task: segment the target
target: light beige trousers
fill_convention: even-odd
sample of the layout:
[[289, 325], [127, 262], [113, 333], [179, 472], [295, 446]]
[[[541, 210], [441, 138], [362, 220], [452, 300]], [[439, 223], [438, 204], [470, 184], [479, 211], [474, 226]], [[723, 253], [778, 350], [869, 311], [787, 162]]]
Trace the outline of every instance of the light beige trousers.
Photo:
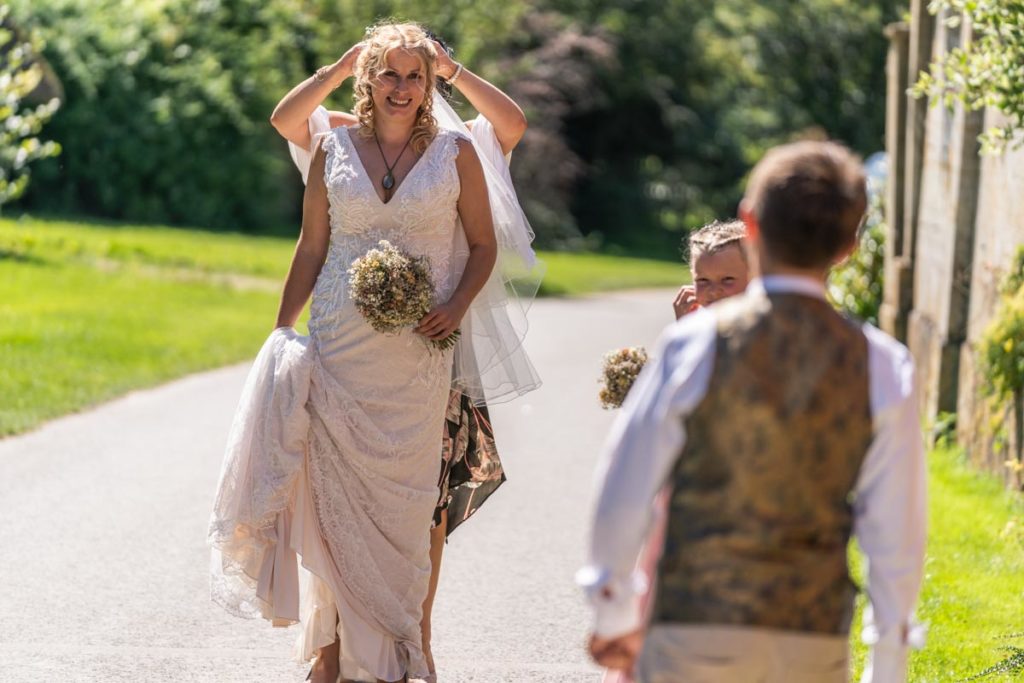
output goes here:
[[638, 683], [846, 683], [848, 679], [848, 638], [844, 636], [805, 634], [783, 631], [744, 627], [691, 625], [653, 625], [648, 632], [637, 667]]

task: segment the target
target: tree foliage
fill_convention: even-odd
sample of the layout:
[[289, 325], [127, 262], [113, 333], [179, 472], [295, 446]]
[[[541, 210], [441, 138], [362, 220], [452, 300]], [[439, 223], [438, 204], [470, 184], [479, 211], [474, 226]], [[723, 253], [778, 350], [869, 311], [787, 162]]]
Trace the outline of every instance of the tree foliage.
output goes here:
[[0, 123], [0, 206], [21, 196], [27, 187], [30, 177], [29, 164], [40, 159], [56, 155], [60, 149], [59, 145], [51, 141], [45, 142], [38, 137], [43, 126], [58, 108], [59, 102], [55, 99], [32, 106], [27, 100], [43, 79], [42, 68], [35, 58], [42, 44], [37, 36], [22, 37], [10, 22], [10, 7], [0, 2]]
[[279, 224], [299, 198], [290, 185], [281, 183], [288, 168], [279, 139], [266, 122], [274, 102], [303, 73], [295, 38], [304, 15], [294, 2], [247, 0], [208, 0], [198, 3], [185, 0], [15, 0], [14, 5], [47, 39], [46, 55], [66, 86], [67, 104], [53, 120], [51, 132], [65, 150], [59, 162], [41, 165], [29, 197], [30, 205], [112, 218], [233, 228], [261, 228]]
[[880, 219], [880, 214], [872, 211], [858, 247], [849, 259], [831, 272], [828, 284], [829, 299], [840, 309], [858, 319], [878, 325], [883, 296], [885, 225]]
[[1011, 146], [1016, 148], [1024, 144], [1024, 71], [1024, 4], [1017, 0], [933, 0], [929, 7], [934, 14], [947, 13], [946, 24], [955, 29], [965, 19], [969, 24], [972, 38], [966, 45], [955, 47], [932, 64], [930, 71], [922, 75], [915, 87], [916, 94], [928, 96], [949, 106], [958, 100], [971, 111], [991, 107], [1006, 116], [1006, 122], [992, 127], [983, 133], [981, 139], [984, 151], [997, 152]]
[[[66, 149], [59, 163], [43, 165], [25, 206], [128, 220], [205, 226], [220, 229], [267, 230], [296, 223], [301, 203], [301, 184], [287, 156], [285, 144], [267, 122], [279, 97], [320, 65], [338, 58], [378, 15], [401, 9], [398, 2], [380, 3], [289, 0], [11, 0], [20, 18], [36, 27], [48, 39], [46, 53], [67, 89], [67, 105], [53, 121], [52, 133]], [[347, 108], [352, 100], [337, 97], [331, 105]]]
[[572, 204], [580, 183], [592, 167], [593, 158], [586, 152], [587, 145], [573, 145], [574, 122], [580, 117], [607, 106], [607, 97], [600, 87], [601, 74], [617, 70], [616, 46], [606, 31], [584, 25], [556, 12], [526, 14], [518, 24], [517, 40], [504, 48], [490, 71], [496, 79], [506, 74], [507, 92], [528, 111], [530, 125], [514, 157], [513, 176], [524, 206], [536, 230], [549, 245], [570, 246], [578, 244], [582, 233]]
[[879, 0], [811, 0], [807, 2], [722, 0], [714, 3], [666, 2], [659, 0], [552, 0], [544, 5], [586, 26], [598, 27], [615, 48], [615, 60], [599, 73], [595, 91], [602, 95], [596, 106], [592, 97], [567, 113], [565, 128], [570, 148], [584, 163], [573, 199], [573, 213], [583, 232], [601, 232], [606, 241], [663, 252], [678, 243], [681, 234], [713, 219], [734, 216], [746, 174], [769, 147], [805, 135], [841, 139], [865, 156], [883, 147], [885, 99], [884, 63], [888, 44], [882, 32], [885, 23], [896, 18], [896, 6]]
[[[49, 41], [46, 54], [68, 89], [68, 104], [52, 121], [52, 134], [66, 149], [60, 163], [42, 163], [24, 204], [109, 217], [256, 230], [294, 224], [299, 216], [301, 184], [267, 118], [279, 97], [320, 65], [335, 60], [380, 17], [422, 20], [456, 47], [457, 58], [510, 92], [527, 113], [531, 128], [513, 156], [513, 176], [541, 244], [604, 243], [652, 253], [673, 253], [686, 230], [734, 214], [746, 173], [768, 147], [808, 133], [841, 139], [865, 155], [883, 147], [885, 25], [897, 11], [883, 0], [768, 0], [754, 4], [739, 0], [698, 3], [685, 0], [533, 0], [521, 3], [485, 3], [461, 0], [10, 0], [24, 20], [31, 20]], [[328, 107], [345, 110], [352, 105], [347, 85], [329, 98]]]

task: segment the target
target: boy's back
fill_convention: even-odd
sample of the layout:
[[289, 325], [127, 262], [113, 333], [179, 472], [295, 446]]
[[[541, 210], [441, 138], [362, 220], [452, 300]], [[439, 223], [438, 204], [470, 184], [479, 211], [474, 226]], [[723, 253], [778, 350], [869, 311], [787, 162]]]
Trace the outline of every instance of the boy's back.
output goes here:
[[672, 488], [668, 529], [653, 613], [638, 671], [640, 682], [711, 681], [846, 681], [847, 635], [854, 594], [846, 569], [846, 546], [852, 532], [868, 556], [871, 607], [865, 621], [877, 630], [864, 681], [904, 681], [908, 634], [922, 576], [926, 512], [923, 446], [913, 390], [913, 365], [905, 348], [873, 327], [847, 321], [825, 301], [825, 280], [829, 266], [853, 248], [865, 204], [863, 175], [856, 159], [837, 145], [805, 143], [779, 149], [756, 168], [742, 210], [761, 273], [744, 295], [694, 313], [667, 330], [626, 401], [599, 469], [600, 488], [591, 543], [591, 562], [578, 576], [596, 606], [597, 622], [590, 652], [605, 666], [631, 667], [644, 631], [636, 615], [632, 567], [650, 520], [650, 501], [663, 484]]
[[684, 420], [687, 439], [671, 475], [670, 519], [659, 574], [656, 622], [739, 624], [833, 634], [848, 632], [854, 593], [847, 572], [846, 548], [852, 529], [851, 495], [872, 437], [867, 340], [860, 327], [835, 313], [826, 301], [794, 292], [767, 294], [760, 288], [715, 307], [714, 364], [703, 399]]

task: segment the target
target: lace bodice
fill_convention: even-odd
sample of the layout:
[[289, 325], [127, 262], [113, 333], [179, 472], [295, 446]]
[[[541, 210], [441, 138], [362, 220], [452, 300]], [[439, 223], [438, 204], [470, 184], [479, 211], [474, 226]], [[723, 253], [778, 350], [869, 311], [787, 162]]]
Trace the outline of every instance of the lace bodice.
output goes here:
[[328, 255], [314, 290], [310, 326], [313, 333], [326, 331], [345, 311], [348, 301], [348, 269], [353, 261], [385, 239], [410, 254], [427, 256], [439, 303], [446, 301], [454, 290], [469, 251], [457, 246], [456, 233], [458, 226], [457, 202], [460, 190], [460, 182], [455, 162], [460, 134], [442, 129], [409, 172], [386, 204], [381, 200], [356, 151], [351, 137], [355, 132], [341, 126], [325, 135], [322, 143], [325, 154], [325, 181], [328, 195], [331, 232]]

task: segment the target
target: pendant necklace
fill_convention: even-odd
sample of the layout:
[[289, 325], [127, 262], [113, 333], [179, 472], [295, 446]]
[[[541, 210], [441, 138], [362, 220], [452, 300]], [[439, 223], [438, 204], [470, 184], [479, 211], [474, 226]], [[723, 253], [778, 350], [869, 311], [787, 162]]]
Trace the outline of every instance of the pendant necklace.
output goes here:
[[381, 181], [382, 187], [389, 193], [395, 185], [395, 179], [393, 174], [393, 170], [401, 158], [411, 142], [411, 134], [398, 156], [393, 163], [388, 164], [386, 157], [376, 132], [374, 132], [374, 137], [387, 171]]

